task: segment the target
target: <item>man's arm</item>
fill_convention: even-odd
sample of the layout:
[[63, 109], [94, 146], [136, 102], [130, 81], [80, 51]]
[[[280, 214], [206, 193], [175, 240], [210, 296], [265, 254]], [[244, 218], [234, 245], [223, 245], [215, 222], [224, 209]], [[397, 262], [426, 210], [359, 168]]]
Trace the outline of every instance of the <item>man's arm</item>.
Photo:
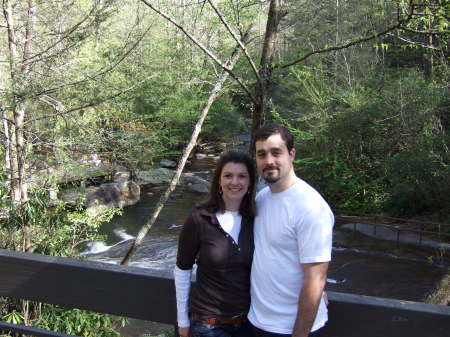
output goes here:
[[293, 333], [293, 337], [307, 337], [310, 332], [314, 322], [326, 282], [328, 262], [321, 263], [309, 263], [301, 264], [302, 271], [304, 275], [304, 282], [302, 287], [298, 305], [298, 311]]

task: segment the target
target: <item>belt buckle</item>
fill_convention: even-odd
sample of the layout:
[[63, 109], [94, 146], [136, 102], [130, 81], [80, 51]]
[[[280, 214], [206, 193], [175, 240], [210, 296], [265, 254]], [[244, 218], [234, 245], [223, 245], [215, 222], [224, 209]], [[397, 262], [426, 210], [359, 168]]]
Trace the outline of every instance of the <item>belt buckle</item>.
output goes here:
[[217, 317], [210, 317], [206, 320], [207, 322], [207, 324], [214, 325], [218, 323], [217, 321]]
[[242, 321], [240, 322], [241, 324], [244, 320], [245, 314], [242, 313], [231, 317], [232, 320], [239, 319]]

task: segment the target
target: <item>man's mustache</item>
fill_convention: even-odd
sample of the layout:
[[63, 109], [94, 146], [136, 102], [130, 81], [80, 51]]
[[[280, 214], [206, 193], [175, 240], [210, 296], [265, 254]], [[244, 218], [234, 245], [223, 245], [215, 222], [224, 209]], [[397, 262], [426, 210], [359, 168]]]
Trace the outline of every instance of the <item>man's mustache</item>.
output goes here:
[[277, 169], [279, 168], [274, 165], [268, 165], [263, 168], [263, 172], [267, 171], [265, 170], [270, 170], [274, 169], [279, 170]]

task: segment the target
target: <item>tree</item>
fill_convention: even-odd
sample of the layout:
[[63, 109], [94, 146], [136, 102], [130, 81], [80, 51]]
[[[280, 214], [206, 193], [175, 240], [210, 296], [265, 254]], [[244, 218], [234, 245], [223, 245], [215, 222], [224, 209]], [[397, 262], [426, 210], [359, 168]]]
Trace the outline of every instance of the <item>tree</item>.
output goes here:
[[[179, 162], [174, 176], [172, 179], [170, 184], [166, 191], [161, 197], [149, 221], [142, 227], [132, 245], [121, 262], [121, 264], [128, 264], [137, 248], [143, 241], [145, 237], [155, 222], [160, 212], [178, 183], [180, 177], [186, 163], [197, 141], [197, 139], [201, 131], [203, 123], [208, 113], [211, 106], [220, 94], [222, 87], [229, 75], [227, 72], [223, 72], [214, 86], [206, 102], [203, 107], [189, 142], [184, 149], [182, 157]], [[250, 33], [252, 26], [250, 26], [240, 39], [238, 44], [226, 64], [228, 69], [232, 70], [239, 58], [240, 54], [240, 46], [244, 46], [248, 41], [250, 37]]]
[[[418, 9], [423, 9], [433, 5], [428, 3], [418, 4], [412, 0], [406, 1], [401, 0], [378, 2], [374, 5], [366, 5], [372, 12], [365, 12], [364, 14], [372, 15], [376, 22], [359, 35], [359, 31], [348, 36], [335, 39], [336, 45], [329, 46], [327, 42], [321, 42], [322, 46], [306, 52], [300, 57], [285, 61], [280, 57], [276, 58], [278, 47], [280, 43], [279, 37], [281, 32], [287, 28], [283, 24], [284, 19], [292, 21], [289, 17], [289, 11], [297, 15], [293, 20], [298, 19], [298, 11], [311, 4], [311, 1], [299, 1], [285, 2], [281, 0], [270, 0], [267, 7], [266, 26], [264, 33], [264, 38], [256, 48], [260, 48], [261, 59], [257, 68], [249, 52], [241, 46], [248, 61], [252, 68], [254, 89], [250, 89], [248, 82], [244, 80], [236, 73], [227, 69], [211, 50], [207, 48], [197, 40], [190, 39], [197, 46], [209, 57], [232, 76], [248, 96], [253, 105], [252, 120], [252, 131], [257, 128], [267, 119], [271, 119], [269, 115], [270, 89], [274, 72], [282, 70], [305, 61], [313, 55], [337, 52], [369, 41], [376, 40], [391, 33], [404, 30], [417, 14]], [[258, 1], [248, 1], [238, 4], [232, 1], [223, 1], [218, 4], [233, 9], [237, 17], [243, 16], [242, 13], [250, 7], [260, 5]], [[223, 25], [223, 29], [233, 37], [235, 28], [231, 26], [217, 4], [211, 0], [206, 1], [220, 19]], [[149, 0], [139, 0], [161, 15], [167, 20], [178, 27], [184, 33], [185, 27], [159, 9]], [[379, 15], [380, 11], [395, 11], [387, 16]], [[201, 6], [206, 5], [202, 2]], [[239, 29], [238, 24], [234, 23]]]
[[[2, 61], [0, 65], [0, 74], [4, 75], [0, 84], [0, 102], [4, 144], [3, 154], [5, 161], [3, 167], [7, 170], [9, 191], [11, 200], [10, 219], [18, 219], [16, 225], [21, 226], [23, 239], [21, 249], [28, 252], [33, 251], [40, 239], [31, 234], [31, 226], [36, 219], [27, 219], [33, 208], [30, 202], [27, 180], [30, 176], [28, 160], [33, 147], [41, 137], [32, 132], [39, 129], [39, 121], [57, 118], [100, 103], [98, 99], [73, 102], [68, 100], [61, 102], [58, 98], [58, 94], [62, 97], [67, 94], [69, 88], [92, 83], [94, 79], [107, 73], [116, 66], [114, 65], [87, 74], [80, 70], [81, 63], [77, 58], [83, 45], [94, 40], [99, 29], [117, 8], [114, 1], [107, 0], [81, 1], [74, 7], [72, 1], [60, 1], [38, 2], [34, 0], [20, 1], [2, 0], [3, 20], [0, 41], [3, 45], [0, 54]], [[22, 310], [25, 324], [30, 324], [30, 310], [28, 301], [23, 301]], [[125, 58], [130, 49], [124, 47], [118, 59]]]

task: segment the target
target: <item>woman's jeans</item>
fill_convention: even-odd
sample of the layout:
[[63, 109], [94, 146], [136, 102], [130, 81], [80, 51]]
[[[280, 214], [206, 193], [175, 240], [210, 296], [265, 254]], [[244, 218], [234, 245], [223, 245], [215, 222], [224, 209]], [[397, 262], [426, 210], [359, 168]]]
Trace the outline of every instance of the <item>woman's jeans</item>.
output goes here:
[[247, 322], [241, 325], [222, 325], [218, 324], [214, 325], [197, 322], [191, 322], [191, 331], [192, 337], [250, 337], [252, 336], [250, 328]]

